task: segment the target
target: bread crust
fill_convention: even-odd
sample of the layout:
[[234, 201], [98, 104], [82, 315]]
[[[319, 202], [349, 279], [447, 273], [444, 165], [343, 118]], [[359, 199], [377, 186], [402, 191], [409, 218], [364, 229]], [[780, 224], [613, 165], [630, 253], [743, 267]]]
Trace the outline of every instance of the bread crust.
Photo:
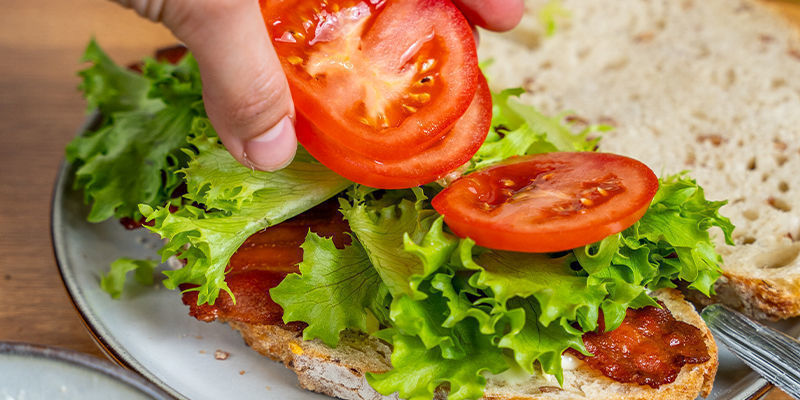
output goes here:
[[777, 320], [794, 317], [800, 314], [800, 280], [762, 278], [751, 276], [741, 275], [728, 271], [724, 271], [723, 275], [715, 285], [716, 294], [710, 298], [695, 292], [687, 292], [690, 299], [694, 302], [705, 306], [714, 303], [724, 303], [756, 319]]
[[[303, 341], [301, 332], [281, 326], [247, 324], [230, 320], [229, 325], [239, 331], [248, 345], [263, 355], [282, 363], [297, 374], [300, 386], [306, 389], [342, 399], [364, 400], [397, 399], [397, 395], [383, 396], [374, 391], [368, 384], [364, 375], [368, 372], [380, 373], [390, 369], [391, 346], [364, 333], [348, 332], [343, 334], [339, 346], [333, 349], [316, 340]], [[655, 292], [654, 296], [663, 301], [677, 319], [691, 324], [701, 329], [712, 358], [704, 364], [685, 364], [675, 382], [654, 389], [648, 386], [619, 383], [604, 376], [598, 371], [581, 362], [576, 369], [565, 371], [563, 389], [552, 378], [532, 377], [523, 381], [509, 381], [501, 376], [489, 377], [484, 400], [564, 400], [568, 399], [615, 400], [691, 400], [697, 398], [698, 393], [704, 397], [710, 393], [718, 364], [717, 347], [710, 332], [692, 305], [685, 300], [678, 290], [666, 289]], [[445, 398], [444, 393], [437, 393], [437, 398]]]
[[601, 150], [630, 156], [647, 164], [660, 176], [685, 171], [702, 186], [708, 199], [729, 201], [719, 211], [737, 226], [732, 236], [736, 246], [726, 246], [717, 230], [717, 249], [724, 258], [724, 277], [717, 282], [715, 302], [723, 302], [759, 319], [782, 319], [800, 314], [800, 186], [796, 173], [800, 164], [800, 30], [773, 11], [774, 2], [751, 0], [633, 0], [623, 3], [611, 0], [562, 0], [562, 5], [571, 15], [559, 20], [555, 35], [545, 36], [537, 15], [549, 0], [526, 0], [527, 15], [515, 30], [502, 34], [483, 34], [480, 58], [497, 60], [485, 70], [495, 88], [524, 87], [521, 101], [534, 106], [548, 116], [570, 109], [579, 125], [608, 124], [616, 129], [602, 133]]

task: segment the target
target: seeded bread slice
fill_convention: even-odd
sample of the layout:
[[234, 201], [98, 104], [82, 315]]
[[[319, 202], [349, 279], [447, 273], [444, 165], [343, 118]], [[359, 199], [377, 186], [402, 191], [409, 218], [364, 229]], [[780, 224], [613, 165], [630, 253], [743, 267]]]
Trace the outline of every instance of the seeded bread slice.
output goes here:
[[[248, 345], [260, 353], [282, 363], [297, 373], [301, 387], [345, 400], [363, 400], [396, 399], [396, 396], [382, 396], [371, 388], [363, 375], [367, 372], [383, 372], [390, 369], [391, 347], [384, 342], [361, 333], [349, 332], [343, 335], [339, 346], [333, 349], [317, 340], [303, 341], [300, 332], [279, 326], [246, 324], [239, 322], [229, 322], [230, 326], [240, 332]], [[513, 399], [547, 400], [585, 399], [598, 400], [694, 400], [698, 395], [707, 396], [710, 392], [717, 365], [717, 348], [709, 331], [691, 304], [685, 301], [677, 290], [663, 290], [656, 293], [677, 319], [699, 327], [702, 331], [712, 357], [707, 363], [684, 366], [675, 382], [653, 389], [648, 386], [620, 383], [607, 378], [583, 362], [576, 360], [577, 368], [565, 370], [563, 388], [559, 387], [555, 379], [539, 376], [519, 378], [500, 375], [489, 378], [484, 399], [500, 400]], [[439, 392], [436, 397], [443, 400], [446, 396], [444, 392]]]
[[[495, 59], [487, 71], [493, 88], [522, 87], [528, 92], [521, 99], [550, 114], [573, 109], [577, 122], [610, 124], [617, 129], [604, 135], [600, 149], [639, 158], [660, 175], [689, 170], [712, 199], [729, 199], [730, 203], [721, 210], [737, 227], [734, 236], [736, 246], [718, 246], [725, 259], [725, 275], [717, 285], [718, 299], [756, 317], [774, 319], [800, 315], [800, 111], [800, 36], [794, 26], [772, 10], [769, 4], [753, 0], [564, 0], [560, 3], [570, 16], [556, 21], [558, 27], [552, 37], [545, 37], [537, 17], [548, 0], [526, 0], [527, 13], [521, 25], [508, 35], [483, 34], [479, 50], [482, 59]], [[800, 16], [800, 5], [784, 4], [784, 9], [792, 7]]]

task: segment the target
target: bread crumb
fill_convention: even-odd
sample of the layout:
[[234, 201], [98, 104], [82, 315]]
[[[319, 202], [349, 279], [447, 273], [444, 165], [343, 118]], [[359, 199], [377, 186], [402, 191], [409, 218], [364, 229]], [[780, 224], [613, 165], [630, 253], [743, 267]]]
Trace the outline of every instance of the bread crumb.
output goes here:
[[199, 335], [195, 336], [195, 339], [200, 340], [204, 339], [203, 338], [203, 337], [204, 336]]
[[230, 354], [230, 353], [217, 349], [214, 354], [214, 358], [218, 360], [226, 360], [229, 358]]
[[267, 391], [271, 390], [271, 387], [270, 386], [265, 386], [266, 390], [269, 390]]
[[199, 350], [199, 354], [206, 354], [206, 351], [204, 350]]
[[239, 373], [239, 375], [243, 375], [247, 372], [244, 370], [240, 370]]

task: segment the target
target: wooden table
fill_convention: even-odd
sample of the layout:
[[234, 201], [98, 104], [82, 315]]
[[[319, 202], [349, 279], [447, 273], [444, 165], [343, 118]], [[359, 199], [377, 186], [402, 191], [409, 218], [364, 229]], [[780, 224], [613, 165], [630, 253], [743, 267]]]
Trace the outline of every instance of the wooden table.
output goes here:
[[[76, 88], [78, 80], [75, 74], [81, 67], [79, 58], [90, 36], [94, 35], [114, 59], [125, 62], [150, 54], [153, 49], [175, 42], [168, 30], [137, 17], [133, 13], [105, 0], [46, 1], [42, 0], [4, 0], [0, 18], [0, 298], [3, 304], [0, 308], [0, 341], [22, 341], [63, 347], [104, 357], [85, 329], [62, 284], [52, 253], [49, 229], [49, 214], [51, 191], [64, 148], [84, 119], [85, 105]], [[800, 6], [781, 3], [786, 12], [800, 23]], [[781, 394], [772, 394], [772, 400], [789, 398]]]

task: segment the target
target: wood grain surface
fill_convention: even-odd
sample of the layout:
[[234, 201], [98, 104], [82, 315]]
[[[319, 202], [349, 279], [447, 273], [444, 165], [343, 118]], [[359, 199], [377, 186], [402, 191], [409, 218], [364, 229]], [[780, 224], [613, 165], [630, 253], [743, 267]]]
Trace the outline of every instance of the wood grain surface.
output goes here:
[[[0, 16], [0, 302], [0, 341], [21, 341], [63, 347], [103, 357], [85, 329], [64, 288], [51, 249], [49, 218], [51, 192], [65, 144], [74, 136], [85, 115], [85, 104], [76, 89], [78, 82], [76, 73], [81, 67], [79, 58], [89, 38], [93, 35], [116, 61], [126, 62], [138, 59], [151, 53], [154, 48], [174, 43], [174, 39], [165, 28], [136, 17], [133, 13], [105, 0], [46, 1], [42, 0], [3, 0]], [[790, 1], [775, 1], [782, 12], [800, 23], [800, 6]], [[786, 395], [773, 391], [770, 400], [789, 399]]]

